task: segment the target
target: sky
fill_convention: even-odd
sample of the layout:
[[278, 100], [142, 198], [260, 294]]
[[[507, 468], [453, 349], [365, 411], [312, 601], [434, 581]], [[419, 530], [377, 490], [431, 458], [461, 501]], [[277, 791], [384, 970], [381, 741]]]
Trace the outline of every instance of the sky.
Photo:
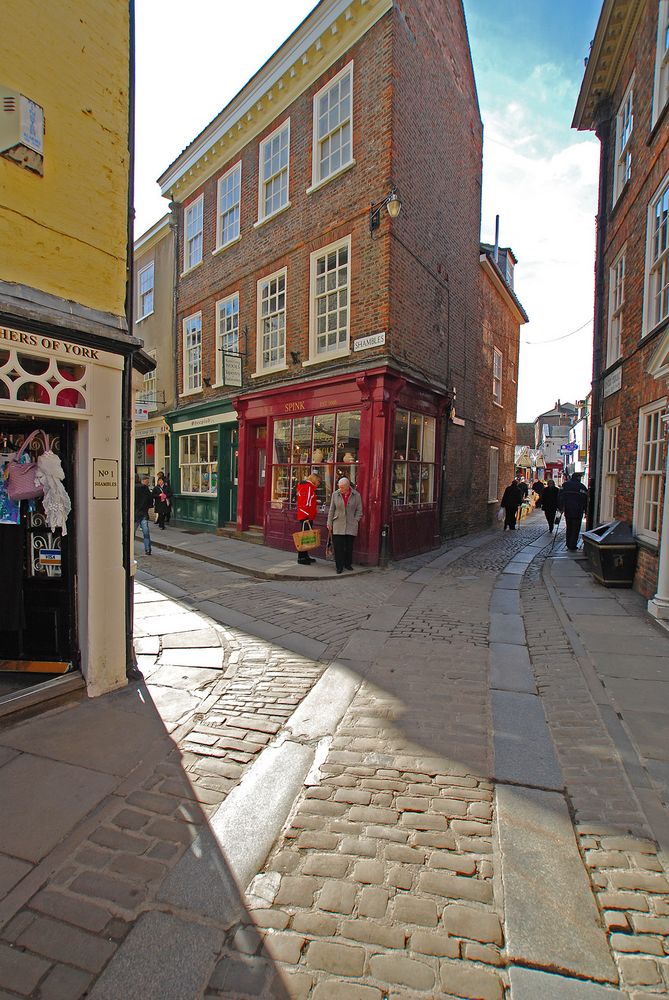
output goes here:
[[[599, 144], [591, 133], [580, 133], [569, 128], [601, 5], [600, 0], [464, 0], [484, 132], [481, 239], [493, 243], [496, 213], [500, 216], [500, 244], [511, 246], [518, 259], [514, 288], [531, 321], [521, 328], [521, 349], [518, 379], [518, 421], [531, 421], [555, 402], [585, 398], [591, 383], [593, 285]], [[162, 198], [155, 179], [223, 108], [313, 8], [315, 0], [189, 0], [186, 11], [178, 0], [136, 0], [136, 114], [135, 235], [140, 235], [168, 211], [168, 201]]]

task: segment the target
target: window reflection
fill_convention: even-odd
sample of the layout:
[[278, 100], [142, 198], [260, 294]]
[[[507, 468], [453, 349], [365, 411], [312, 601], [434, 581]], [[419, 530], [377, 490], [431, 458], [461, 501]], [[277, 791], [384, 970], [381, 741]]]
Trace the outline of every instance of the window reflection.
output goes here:
[[312, 416], [278, 420], [274, 422], [273, 456], [271, 504], [276, 509], [295, 507], [297, 485], [313, 471], [317, 472], [322, 481], [317, 490], [317, 501], [320, 509], [325, 509], [337, 484], [338, 479], [346, 475], [355, 486], [359, 479], [360, 411], [345, 411], [340, 413], [328, 413]]

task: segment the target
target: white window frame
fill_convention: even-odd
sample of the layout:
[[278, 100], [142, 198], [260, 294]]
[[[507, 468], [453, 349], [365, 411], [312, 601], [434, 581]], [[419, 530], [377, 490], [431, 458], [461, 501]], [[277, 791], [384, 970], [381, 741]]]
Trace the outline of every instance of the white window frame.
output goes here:
[[[644, 291], [644, 315], [642, 336], [646, 335], [669, 317], [669, 172], [656, 190], [648, 206], [646, 248], [646, 261]], [[666, 211], [664, 221], [657, 225], [657, 209], [665, 203]], [[656, 243], [660, 243], [662, 237], [665, 243], [656, 256], [655, 247]], [[660, 311], [657, 310], [658, 288], [660, 299]], [[665, 308], [662, 312], [662, 297], [665, 301]]]
[[[157, 365], [153, 370], [144, 374], [142, 390], [138, 395], [138, 402], [150, 410], [155, 410], [157, 407]], [[156, 349], [146, 350], [146, 352], [155, 362], [156, 359]]]
[[493, 401], [500, 406], [502, 405], [502, 388], [503, 366], [503, 353], [498, 349], [493, 347], [493, 360], [492, 389]]
[[600, 502], [600, 522], [608, 522], [614, 519], [615, 513], [618, 467], [620, 417], [604, 423], [604, 441], [602, 471], [602, 486]]
[[[657, 545], [659, 540], [660, 514], [664, 468], [664, 452], [665, 438], [663, 417], [667, 401], [665, 397], [640, 408], [639, 413], [634, 514], [634, 531], [637, 537], [653, 545]], [[648, 431], [656, 434], [652, 437], [648, 436]]]
[[[138, 307], [137, 322], [139, 322], [153, 314], [154, 310], [155, 294], [155, 262], [151, 261], [143, 267], [138, 270], [137, 277], [137, 303]], [[145, 289], [142, 288], [143, 281], [143, 277], [150, 273], [150, 285], [147, 285]], [[150, 295], [150, 305], [146, 306]]]
[[[353, 134], [354, 130], [353, 107], [353, 61], [350, 61], [339, 73], [327, 82], [315, 95], [313, 99], [312, 159], [312, 183], [309, 191], [327, 183], [355, 164], [355, 160], [353, 156]], [[350, 101], [349, 115], [322, 138], [319, 138], [319, 102], [330, 91], [340, 84], [346, 76], [350, 77], [349, 101]], [[323, 177], [321, 170], [321, 145], [343, 129], [348, 122], [350, 134], [350, 152], [347, 160], [340, 162], [339, 166]]]
[[[179, 435], [179, 469], [180, 493], [184, 495], [201, 496], [217, 496], [219, 455], [218, 450], [220, 432], [216, 429], [191, 432]], [[208, 489], [193, 490], [192, 486], [194, 470], [206, 470], [206, 473], [201, 471], [194, 473], [202, 480], [206, 474], [209, 479], [209, 485]], [[189, 450], [189, 461], [185, 459], [186, 444], [187, 440], [191, 449], [194, 438], [196, 456], [191, 460]], [[207, 442], [207, 459], [202, 459], [200, 455], [200, 443], [203, 439]], [[213, 452], [217, 453], [214, 460]]]
[[[184, 210], [184, 253], [183, 268], [185, 273], [197, 266], [203, 260], [203, 235], [204, 213], [204, 193], [191, 202]], [[189, 229], [193, 221], [194, 215], [198, 224], [189, 235]]]
[[669, 0], [658, 0], [658, 20], [654, 76], [651, 128], [653, 128], [669, 100]]
[[608, 326], [606, 360], [606, 367], [610, 366], [621, 357], [622, 334], [623, 328], [623, 314], [625, 299], [626, 245], [615, 259], [609, 270]]
[[499, 447], [491, 446], [489, 452], [489, 472], [488, 495], [488, 502], [495, 502], [498, 500], [499, 474]]
[[223, 350], [232, 353], [239, 353], [239, 292], [235, 292], [216, 303], [216, 381], [217, 385], [223, 384], [224, 368]]
[[615, 152], [613, 186], [613, 205], [615, 205], [631, 177], [631, 153], [630, 144], [634, 123], [634, 74], [629, 83], [617, 114], [616, 119]]
[[[188, 395], [202, 390], [202, 313], [199, 311], [184, 318], [183, 323], [183, 388], [182, 395]], [[195, 320], [199, 325], [199, 341], [189, 344], [189, 336], [194, 335], [196, 331], [188, 327]], [[196, 353], [197, 361], [190, 356]]]
[[[287, 312], [287, 267], [284, 267], [264, 277], [257, 282], [257, 316], [256, 339], [256, 376], [274, 371], [286, 369], [286, 334]], [[265, 328], [264, 330], [265, 321], [275, 316], [280, 316], [283, 312], [283, 342], [278, 349], [282, 351], [275, 363], [265, 365], [263, 361]], [[282, 276], [284, 280], [284, 289], [283, 293], [284, 303], [283, 310], [279, 309], [264, 316], [263, 311], [263, 289], [274, 281], [278, 283]], [[277, 288], [276, 296], [281, 295]], [[273, 350], [270, 345], [269, 350]]]
[[[350, 354], [350, 327], [351, 279], [351, 235], [313, 252], [310, 256], [310, 298], [309, 302], [310, 358], [305, 364], [346, 356]], [[321, 297], [317, 293], [317, 274], [318, 262], [332, 253], [338, 253], [343, 247], [347, 247], [347, 266], [346, 301], [346, 337], [345, 342], [341, 344], [337, 343], [332, 349], [318, 350], [318, 312], [317, 299]], [[327, 288], [323, 295], [327, 298]], [[337, 288], [338, 293], [343, 289]]]
[[[220, 177], [217, 184], [217, 224], [216, 247], [214, 253], [240, 240], [241, 194], [241, 160]], [[232, 201], [223, 209], [222, 204], [223, 195], [227, 194], [231, 184], [236, 189], [237, 195], [236, 200]], [[229, 215], [234, 215], [231, 235], [224, 239], [224, 234], [226, 226], [226, 220]]]
[[[258, 220], [256, 226], [260, 225], [289, 208], [291, 204], [289, 195], [290, 189], [290, 118], [287, 118], [259, 144], [258, 161], [259, 188], [258, 193]], [[287, 164], [279, 170], [266, 176], [264, 172], [264, 152], [267, 145], [280, 136], [287, 131]], [[265, 196], [267, 186], [286, 172], [285, 201], [277, 208], [265, 213]]]

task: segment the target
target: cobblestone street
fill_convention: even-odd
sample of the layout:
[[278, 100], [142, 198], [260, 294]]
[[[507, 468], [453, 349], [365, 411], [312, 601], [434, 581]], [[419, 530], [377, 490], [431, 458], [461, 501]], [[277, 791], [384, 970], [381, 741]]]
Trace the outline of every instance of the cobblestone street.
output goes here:
[[[639, 638], [652, 668], [666, 683], [669, 637], [648, 620], [638, 595], [597, 590], [579, 560], [552, 541], [537, 515], [514, 534], [496, 530], [454, 541], [437, 551], [387, 569], [340, 579], [262, 581], [170, 551], [142, 558], [136, 592], [136, 649], [145, 681], [102, 699], [84, 701], [0, 730], [0, 792], [24, 799], [0, 833], [0, 1000], [177, 1000], [258, 997], [370, 1000], [409, 998], [644, 1000], [666, 996], [669, 985], [669, 824], [662, 752], [636, 728], [643, 706], [600, 667], [601, 621]], [[35, 768], [53, 820], [32, 823]]]

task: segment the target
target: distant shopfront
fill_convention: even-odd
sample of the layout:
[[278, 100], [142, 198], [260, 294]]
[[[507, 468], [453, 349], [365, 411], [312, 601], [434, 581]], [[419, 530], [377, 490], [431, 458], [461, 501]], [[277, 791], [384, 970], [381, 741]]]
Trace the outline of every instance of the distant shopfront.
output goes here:
[[297, 483], [313, 470], [320, 474], [317, 525], [324, 530], [331, 496], [339, 478], [346, 475], [361, 493], [364, 513], [355, 550], [355, 560], [372, 566], [378, 562], [382, 525], [390, 527], [390, 553], [396, 558], [436, 547], [440, 543], [438, 518], [444, 397], [385, 368], [365, 373], [320, 380], [289, 388], [283, 387], [238, 397], [240, 473], [237, 530], [262, 529], [266, 544], [290, 550], [296, 518], [295, 505]]
[[135, 442], [135, 476], [149, 475], [153, 485], [159, 472], [163, 471], [167, 473], [170, 467], [170, 432], [164, 418], [141, 420], [136, 417], [134, 432]]
[[229, 402], [218, 402], [171, 412], [165, 418], [171, 429], [169, 474], [174, 495], [174, 520], [179, 525], [196, 527], [202, 530], [214, 531], [222, 527], [235, 525], [237, 517], [238, 439], [237, 415]]

